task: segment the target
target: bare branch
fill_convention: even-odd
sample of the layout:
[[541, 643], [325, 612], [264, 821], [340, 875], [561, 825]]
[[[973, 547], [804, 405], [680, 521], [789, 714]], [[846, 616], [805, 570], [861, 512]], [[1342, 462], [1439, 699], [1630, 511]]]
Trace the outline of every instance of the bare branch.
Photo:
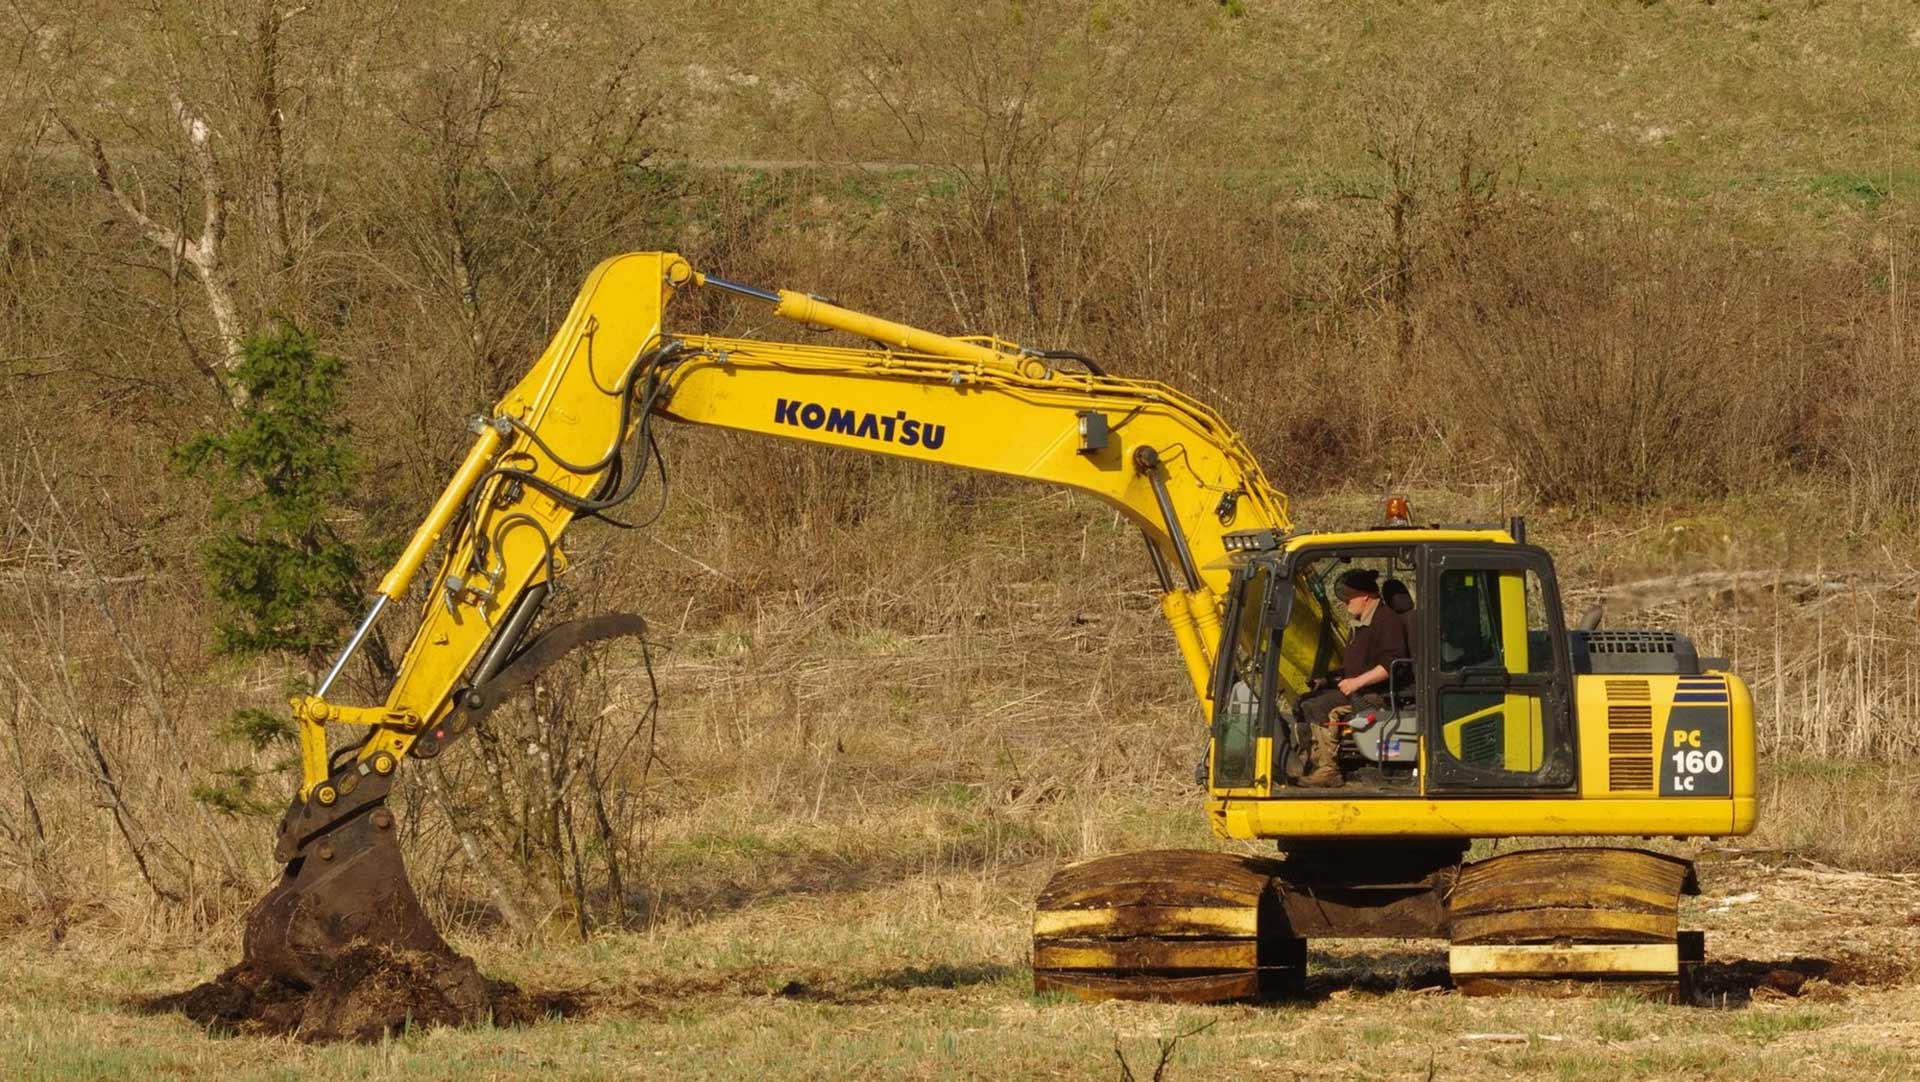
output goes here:
[[187, 254], [193, 243], [182, 234], [155, 222], [117, 183], [101, 142], [97, 137], [80, 129], [56, 108], [49, 107], [49, 113], [73, 142], [90, 155], [98, 187], [112, 199], [129, 221], [154, 243], [177, 259], [184, 258], [197, 264], [197, 258]]
[[176, 85], [169, 88], [169, 108], [186, 137], [202, 182], [204, 213], [201, 236], [190, 257], [205, 274], [217, 269], [221, 243], [225, 237], [228, 201], [212, 139], [213, 131], [205, 119], [186, 105]]
[[124, 216], [153, 243], [165, 251], [176, 268], [184, 263], [203, 286], [222, 346], [224, 374], [214, 372], [189, 345], [189, 359], [203, 372], [212, 376], [233, 405], [244, 402], [246, 392], [228, 378], [244, 358], [242, 327], [231, 287], [222, 270], [220, 246], [226, 231], [228, 200], [213, 142], [213, 131], [203, 118], [186, 106], [176, 86], [169, 89], [169, 106], [187, 138], [204, 191], [205, 215], [201, 235], [197, 240], [155, 221], [118, 183], [100, 140], [71, 121], [57, 107], [49, 106], [48, 112], [75, 144], [90, 156], [97, 184]]
[[293, 266], [292, 246], [285, 208], [285, 154], [284, 117], [280, 105], [279, 82], [279, 32], [284, 22], [305, 8], [281, 12], [278, 0], [263, 0], [257, 27], [255, 89], [262, 122], [265, 156], [261, 196], [267, 224], [267, 239], [272, 266], [283, 274]]

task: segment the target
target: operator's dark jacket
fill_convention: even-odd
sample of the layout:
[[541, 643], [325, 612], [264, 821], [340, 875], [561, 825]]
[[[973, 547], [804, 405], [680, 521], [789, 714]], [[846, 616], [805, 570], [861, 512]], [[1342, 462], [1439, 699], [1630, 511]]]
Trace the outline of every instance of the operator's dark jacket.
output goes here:
[[[1360, 677], [1377, 665], [1390, 668], [1393, 661], [1410, 658], [1412, 654], [1406, 616], [1383, 602], [1375, 605], [1371, 619], [1367, 625], [1355, 628], [1345, 648], [1343, 673], [1346, 678]], [[1387, 685], [1383, 682], [1368, 689], [1384, 692]]]
[[[1345, 649], [1342, 675], [1351, 678], [1363, 675], [1377, 665], [1391, 668], [1391, 662], [1413, 656], [1406, 616], [1383, 602], [1376, 604], [1368, 624], [1354, 628]], [[1319, 724], [1326, 723], [1331, 708], [1347, 702], [1363, 708], [1384, 702], [1390, 686], [1389, 681], [1381, 681], [1363, 689], [1350, 698], [1340, 693], [1337, 688], [1329, 687], [1305, 697], [1298, 705], [1304, 720]]]

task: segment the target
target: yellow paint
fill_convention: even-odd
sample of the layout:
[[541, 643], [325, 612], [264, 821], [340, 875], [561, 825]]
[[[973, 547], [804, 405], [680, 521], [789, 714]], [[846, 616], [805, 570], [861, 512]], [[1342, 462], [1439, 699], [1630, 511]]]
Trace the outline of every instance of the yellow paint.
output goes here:
[[[1680, 678], [1674, 675], [1593, 675], [1576, 676], [1574, 698], [1581, 755], [1580, 790], [1591, 798], [1638, 799], [1657, 793], [1664, 757], [1672, 753], [1677, 734], [1671, 720]], [[1736, 823], [1729, 833], [1744, 834], [1751, 832], [1755, 767], [1755, 729], [1750, 692], [1742, 679], [1729, 673], [1713, 673], [1726, 679], [1729, 691], [1727, 749], [1731, 796], [1672, 797], [1689, 802], [1736, 800], [1736, 806], [1747, 809], [1747, 818]], [[1615, 761], [1636, 760], [1644, 762], [1651, 787], [1614, 790], [1610, 770]], [[1629, 725], [1614, 727], [1609, 720], [1609, 706], [1624, 707], [1628, 712], [1644, 706], [1649, 721], [1645, 728]], [[1617, 751], [1616, 737], [1644, 733], [1648, 749], [1644, 752]], [[1644, 688], [1644, 698], [1635, 692]]]
[[[1509, 771], [1530, 773], [1539, 769], [1543, 759], [1543, 730], [1540, 698], [1533, 694], [1509, 692], [1502, 699], [1504, 768]], [[1527, 673], [1530, 662], [1526, 597], [1526, 573], [1519, 571], [1501, 571], [1497, 575], [1503, 653], [1506, 671], [1513, 675]]]
[[395, 601], [402, 600], [419, 568], [481, 474], [492, 465], [503, 438], [498, 430], [490, 426], [482, 430], [455, 476], [413, 535], [398, 560], [379, 585], [378, 592]]
[[[483, 574], [463, 577], [468, 588], [451, 595], [444, 589], [450, 569], [467, 567], [472, 551], [470, 539], [443, 556], [438, 570], [426, 580], [421, 624], [383, 707], [328, 706], [334, 720], [379, 719], [358, 757], [364, 761], [382, 753], [403, 756], [425, 726], [445, 714], [452, 694], [507, 608], [525, 587], [545, 575], [545, 547], [534, 528], [509, 516], [524, 515], [557, 541], [574, 514], [545, 495], [526, 489], [510, 507], [498, 507], [501, 479], [481, 480], [488, 470], [503, 464], [527, 470], [572, 494], [585, 496], [600, 480], [564, 469], [520, 431], [507, 435], [489, 423], [379, 589], [393, 599], [402, 599], [431, 551], [479, 485], [481, 518], [497, 544]], [[539, 433], [556, 454], [576, 463], [597, 460], [620, 437], [618, 399], [600, 389], [615, 386], [635, 359], [659, 334], [662, 309], [671, 293], [668, 279], [686, 276], [685, 261], [672, 254], [642, 253], [609, 259], [593, 270], [547, 349], [522, 380], [503, 396], [491, 416], [516, 418]], [[303, 797], [326, 772], [324, 738], [311, 738], [302, 724]]]
[[840, 307], [810, 295], [790, 290], [780, 290], [775, 314], [801, 324], [842, 331], [865, 340], [890, 343], [909, 351], [970, 362], [983, 368], [1024, 375], [1028, 370], [1018, 359], [1000, 350], [973, 342], [941, 335]]
[[1516, 543], [1506, 529], [1408, 528], [1404, 529], [1334, 532], [1303, 534], [1290, 540], [1285, 546], [1286, 551], [1297, 551], [1364, 547], [1377, 548], [1435, 542], [1469, 542], [1510, 545]]
[[1732, 833], [1743, 835], [1751, 832], [1756, 824], [1756, 802], [1755, 798], [1757, 746], [1751, 693], [1744, 681], [1731, 674], [1726, 674], [1730, 690], [1729, 740], [1731, 747], [1732, 790], [1736, 824]]
[[[1207, 935], [1226, 937], [1257, 935], [1258, 910], [1254, 905], [1240, 906], [1177, 906], [1153, 907], [1157, 924], [1167, 929], [1178, 929], [1180, 934]], [[1104, 934], [1116, 923], [1134, 915], [1114, 908], [1091, 908], [1066, 910], [1035, 910], [1032, 932], [1036, 938]]]
[[1249, 938], [1221, 941], [1176, 939], [1092, 941], [1069, 944], [1035, 942], [1033, 950], [1033, 968], [1045, 970], [1112, 970], [1131, 969], [1145, 964], [1162, 971], [1196, 970], [1250, 969], [1257, 965], [1257, 940]]
[[1269, 799], [1210, 800], [1216, 832], [1231, 838], [1331, 839], [1357, 837], [1491, 838], [1525, 836], [1661, 835], [1666, 836], [1728, 836], [1751, 828], [1753, 797], [1691, 798], [1583, 799], [1577, 796], [1544, 797], [1521, 794], [1514, 798], [1326, 798], [1293, 796]]
[[[1226, 555], [1214, 509], [1231, 492], [1238, 500], [1233, 528], [1290, 529], [1284, 497], [1271, 487], [1246, 445], [1213, 410], [1162, 383], [1054, 371], [1038, 359], [997, 340], [952, 338], [857, 313], [788, 290], [776, 310], [802, 322], [837, 327], [881, 343], [881, 348], [852, 349], [685, 335], [688, 352], [667, 374], [671, 392], [660, 412], [667, 418], [1016, 476], [1090, 492], [1140, 526], [1163, 554], [1175, 551], [1149, 483], [1131, 464], [1133, 448], [1158, 448], [1176, 516], [1199, 568], [1200, 589], [1174, 591], [1165, 607], [1177, 646], [1204, 703], [1229, 569], [1210, 566]], [[566, 469], [522, 432], [493, 422], [483, 426], [463, 463], [380, 586], [387, 597], [422, 596], [422, 622], [384, 706], [332, 707], [336, 717], [380, 718], [359, 758], [401, 754], [449, 709], [451, 695], [513, 601], [544, 574], [545, 547], [529, 520], [557, 542], [573, 512], [530, 488], [504, 509], [505, 485], [487, 471], [507, 464], [582, 496], [601, 479]], [[493, 418], [513, 417], [540, 435], [559, 458], [578, 463], [597, 461], [620, 439], [618, 398], [606, 393], [662, 331], [662, 315], [676, 285], [697, 279], [683, 259], [670, 253], [639, 253], [612, 258], [593, 270], [543, 355], [495, 407]], [[783, 423], [775, 408], [782, 398], [845, 411], [904, 429], [906, 420], [939, 427], [941, 442], [869, 438], [851, 429]], [[472, 542], [464, 537], [425, 581], [424, 596], [409, 591], [444, 534], [469, 505], [480, 508], [483, 528], [498, 532], [486, 566], [471, 575]], [[322, 724], [303, 713], [303, 795], [327, 772]], [[1079, 452], [1078, 413], [1103, 412], [1114, 429], [1105, 451]], [[460, 575], [462, 589], [448, 591], [449, 573]]]
[[1212, 651], [1201, 643], [1191, 606], [1186, 595], [1177, 590], [1161, 595], [1162, 616], [1168, 624], [1189, 676], [1196, 698], [1203, 703], [1210, 701], [1209, 688], [1211, 673], [1207, 661]]
[[1594, 976], [1676, 975], [1680, 961], [1676, 942], [1648, 944], [1496, 945], [1453, 945], [1449, 952], [1449, 972], [1454, 976], [1493, 976], [1528, 977], [1573, 975]]

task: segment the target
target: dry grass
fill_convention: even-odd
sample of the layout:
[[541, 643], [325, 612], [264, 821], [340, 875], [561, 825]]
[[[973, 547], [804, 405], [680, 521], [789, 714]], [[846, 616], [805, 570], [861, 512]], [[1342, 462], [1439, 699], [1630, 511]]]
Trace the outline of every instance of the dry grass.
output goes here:
[[[639, 1054], [677, 1075], [970, 1074], [1008, 1057], [1025, 1073], [1105, 1076], [1116, 1036], [1138, 1064], [1161, 1037], [1223, 1019], [1173, 1060], [1175, 1075], [1303, 1055], [1326, 1071], [1416, 1075], [1422, 1056], [1519, 1077], [1580, 1078], [1703, 1067], [1735, 1079], [1771, 1055], [1893, 1078], [1912, 1067], [1910, 993], [1862, 993], [1844, 1004], [1762, 1005], [1749, 1021], [1639, 1007], [1518, 1008], [1403, 993], [1300, 1010], [1199, 1012], [1032, 1004], [1025, 993], [1026, 903], [1058, 861], [1130, 848], [1210, 843], [1185, 776], [1200, 739], [1125, 527], [1077, 500], [993, 484], [964, 504], [938, 504], [938, 474], [896, 470], [899, 506], [879, 515], [843, 510], [784, 534], [781, 560], [768, 560], [751, 507], [679, 503], [659, 538], [625, 557], [651, 565], [635, 606], [655, 616], [665, 706], [655, 767], [616, 778], [642, 800], [629, 881], [631, 930], [604, 928], [582, 947], [558, 910], [529, 932], [503, 927], [489, 890], [458, 854], [440, 809], [425, 808], [410, 853], [436, 916], [492, 968], [544, 988], [589, 988], [595, 1014], [531, 1034], [411, 1035], [384, 1049], [317, 1054], [286, 1045], [204, 1041], [173, 1021], [131, 1018], [117, 1004], [132, 992], [184, 986], [231, 957], [240, 910], [271, 874], [263, 822], [222, 822], [186, 799], [194, 771], [151, 769], [162, 760], [232, 761], [203, 726], [126, 724], [88, 704], [127, 702], [139, 687], [124, 651], [102, 632], [97, 599], [40, 584], [30, 589], [10, 660], [57, 711], [17, 710], [18, 793], [31, 794], [48, 841], [37, 854], [12, 803], [7, 950], [24, 975], [21, 995], [0, 1000], [23, 1058], [54, 1075], [255, 1070], [265, 1077], [334, 1063], [406, 1077], [547, 1067], [585, 1076], [626, 1072]], [[1819, 725], [1837, 749], [1886, 729], [1899, 710], [1903, 665], [1830, 665], [1811, 655], [1867, 625], [1830, 630], [1820, 616], [1861, 590], [1723, 592], [1714, 584], [1774, 552], [1732, 553], [1693, 517], [1646, 514], [1630, 519], [1535, 518], [1535, 534], [1558, 552], [1579, 596], [1613, 591], [1619, 622], [1689, 627], [1756, 681], [1768, 747], [1762, 832], [1744, 845], [1858, 867], [1912, 867], [1916, 792], [1893, 766], [1793, 748]], [[1810, 921], [1799, 940], [1746, 939], [1725, 956], [1763, 962], [1838, 950], [1857, 924], [1900, 915], [1898, 894], [1856, 913], [1809, 917], [1766, 887], [1751, 913]], [[95, 723], [168, 902], [140, 879], [129, 843], [61, 731]], [[264, 672], [171, 665], [167, 702], [211, 715], [275, 693]], [[1511, 492], [1415, 490], [1423, 515], [1489, 518]], [[1775, 672], [1811, 685], [1811, 702], [1876, 702], [1879, 713], [1801, 716], [1766, 682]], [[1326, 527], [1371, 517], [1374, 496], [1356, 491], [1303, 502], [1302, 520]], [[1347, 974], [1431, 970], [1431, 946], [1385, 953], [1359, 946]], [[632, 657], [611, 657], [609, 703], [634, 711]], [[1457, 1041], [1461, 1032], [1537, 1032], [1567, 1039], [1485, 1047]], [[1623, 591], [1665, 569], [1700, 576], [1694, 590]], [[106, 596], [133, 624], [146, 611], [138, 583]], [[1902, 643], [1893, 606], [1881, 604], [1882, 654]], [[1864, 1016], [1887, 1019], [1893, 1043], [1857, 1038]], [[615, 561], [603, 533], [581, 562]], [[1752, 892], [1737, 878], [1720, 896]]]
[[[0, 948], [13, 979], [0, 1001], [0, 1050], [25, 1078], [346, 1075], [391, 1078], [553, 1077], [794, 1078], [1117, 1078], [1116, 1048], [1137, 1071], [1156, 1060], [1160, 1040], [1206, 1027], [1174, 1048], [1166, 1078], [1241, 1077], [1602, 1079], [1674, 1076], [1732, 1080], [1795, 1072], [1892, 1081], [1920, 1069], [1920, 980], [1909, 944], [1918, 883], [1904, 879], [1733, 861], [1707, 865], [1707, 894], [1689, 903], [1686, 923], [1707, 929], [1718, 982], [1740, 992], [1723, 1007], [1675, 1007], [1618, 999], [1571, 1001], [1468, 999], [1427, 984], [1444, 956], [1438, 945], [1420, 941], [1336, 946], [1314, 958], [1313, 1002], [1265, 1007], [1195, 1008], [1034, 1000], [1025, 963], [1025, 898], [1045, 867], [1028, 863], [984, 870], [910, 869], [859, 882], [816, 881], [799, 890], [774, 890], [645, 932], [605, 936], [590, 945], [514, 946], [485, 938], [461, 938], [488, 968], [541, 990], [574, 989], [582, 1014], [525, 1030], [410, 1033], [374, 1047], [306, 1047], [282, 1040], [209, 1039], [178, 1018], [141, 1016], [123, 1004], [156, 986], [180, 986], [224, 964], [218, 947], [78, 936], [56, 951], [20, 938]], [[729, 857], [714, 855], [683, 869], [703, 880], [728, 877]], [[1771, 991], [1767, 973], [1800, 974], [1794, 995]]]

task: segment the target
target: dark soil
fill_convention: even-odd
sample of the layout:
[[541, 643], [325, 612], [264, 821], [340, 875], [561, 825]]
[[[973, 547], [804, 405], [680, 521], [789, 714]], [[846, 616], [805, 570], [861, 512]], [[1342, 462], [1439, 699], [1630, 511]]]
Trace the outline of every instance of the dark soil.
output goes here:
[[362, 946], [344, 953], [312, 988], [302, 988], [241, 963], [194, 989], [142, 1001], [138, 1006], [153, 1013], [179, 1012], [216, 1034], [285, 1035], [307, 1042], [352, 1041], [371, 1042], [404, 1029], [477, 1024], [521, 1025], [578, 1012], [578, 999], [565, 994], [531, 995], [509, 982], [487, 979], [466, 957]]
[[1710, 1005], [1741, 1004], [1759, 997], [1831, 997], [1835, 990], [1850, 987], [1866, 989], [1895, 987], [1905, 982], [1913, 970], [1900, 960], [1853, 955], [1834, 958], [1804, 957], [1767, 961], [1746, 960], [1706, 963], [1696, 968], [1693, 977], [1693, 1001]]

